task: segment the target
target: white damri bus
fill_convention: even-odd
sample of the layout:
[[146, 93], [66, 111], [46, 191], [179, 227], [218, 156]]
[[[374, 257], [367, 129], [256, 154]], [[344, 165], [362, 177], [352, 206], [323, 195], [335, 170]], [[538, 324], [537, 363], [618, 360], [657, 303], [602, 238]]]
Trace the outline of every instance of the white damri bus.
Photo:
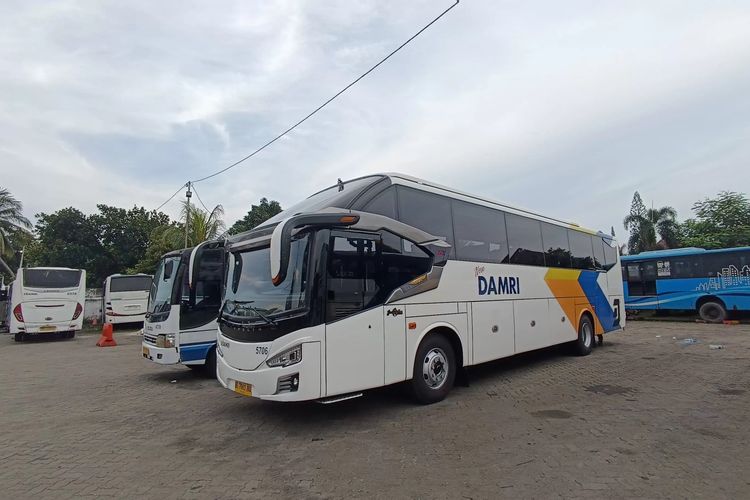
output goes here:
[[72, 338], [77, 330], [83, 329], [83, 307], [85, 303], [85, 290], [86, 274], [85, 270], [64, 268], [39, 267], [37, 268], [20, 268], [12, 285], [8, 301], [10, 313], [9, 329], [17, 341], [22, 341], [33, 335], [50, 334], [61, 334], [65, 337]]
[[142, 357], [159, 364], [172, 364], [181, 363], [193, 369], [204, 368], [207, 373], [215, 374], [216, 358], [215, 351], [217, 331], [217, 317], [220, 306], [224, 269], [224, 241], [208, 241], [195, 247], [171, 252], [164, 255], [159, 262], [152, 283], [143, 331]]
[[145, 274], [125, 275], [115, 274], [107, 277], [103, 283], [102, 292], [102, 322], [113, 324], [143, 322], [147, 311], [149, 294], [153, 276]]
[[321, 191], [248, 232], [233, 237], [227, 242], [228, 260], [224, 300], [219, 318], [218, 377], [223, 386], [243, 395], [278, 401], [307, 400], [336, 401], [359, 395], [367, 389], [408, 380], [418, 402], [429, 403], [443, 399], [453, 385], [457, 372], [469, 366], [561, 343], [569, 343], [575, 354], [588, 355], [598, 336], [624, 327], [621, 309], [623, 291], [616, 243], [607, 235], [398, 174], [366, 176]]

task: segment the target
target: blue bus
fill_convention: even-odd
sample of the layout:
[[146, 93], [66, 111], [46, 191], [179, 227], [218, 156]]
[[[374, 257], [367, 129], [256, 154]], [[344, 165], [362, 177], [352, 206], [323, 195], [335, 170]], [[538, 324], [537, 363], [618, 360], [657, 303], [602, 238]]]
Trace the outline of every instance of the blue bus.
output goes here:
[[621, 257], [626, 310], [654, 310], [697, 311], [701, 319], [715, 324], [726, 320], [728, 312], [750, 311], [750, 246], [724, 249], [708, 250], [700, 248], [685, 248], [645, 252]]

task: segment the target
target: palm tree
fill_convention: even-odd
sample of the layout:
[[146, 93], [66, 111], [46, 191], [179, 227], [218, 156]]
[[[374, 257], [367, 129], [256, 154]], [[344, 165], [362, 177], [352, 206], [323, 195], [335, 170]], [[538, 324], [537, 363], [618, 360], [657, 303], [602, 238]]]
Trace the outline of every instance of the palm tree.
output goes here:
[[667, 206], [656, 209], [652, 208], [647, 210], [646, 218], [651, 226], [659, 236], [667, 248], [674, 248], [678, 246], [678, 224], [676, 220], [677, 213], [673, 207]]
[[210, 212], [202, 210], [194, 205], [183, 202], [180, 217], [183, 224], [188, 223], [188, 246], [193, 246], [208, 240], [217, 238], [225, 232], [226, 227], [223, 220], [224, 212], [222, 205], [216, 205]]
[[9, 190], [0, 187], [0, 265], [4, 268], [12, 275], [14, 275], [2, 258], [4, 256], [10, 255], [13, 250], [18, 250], [13, 248], [12, 240], [17, 236], [23, 233], [27, 233], [31, 228], [31, 224], [27, 218], [22, 215], [22, 203], [12, 196]]
[[630, 214], [623, 219], [624, 228], [629, 231], [628, 249], [630, 254], [635, 254], [645, 251], [656, 249], [657, 245], [656, 235], [658, 234], [668, 249], [678, 246], [678, 224], [676, 220], [676, 212], [674, 208], [669, 206], [658, 208], [646, 209], [637, 191], [633, 199]]

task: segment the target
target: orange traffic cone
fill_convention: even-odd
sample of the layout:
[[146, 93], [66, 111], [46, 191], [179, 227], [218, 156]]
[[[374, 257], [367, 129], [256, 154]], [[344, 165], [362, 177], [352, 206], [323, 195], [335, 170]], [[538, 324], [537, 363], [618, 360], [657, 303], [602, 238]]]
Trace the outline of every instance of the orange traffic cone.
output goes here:
[[100, 347], [109, 347], [117, 345], [113, 337], [113, 326], [110, 322], [103, 325], [101, 336], [96, 344], [96, 345]]

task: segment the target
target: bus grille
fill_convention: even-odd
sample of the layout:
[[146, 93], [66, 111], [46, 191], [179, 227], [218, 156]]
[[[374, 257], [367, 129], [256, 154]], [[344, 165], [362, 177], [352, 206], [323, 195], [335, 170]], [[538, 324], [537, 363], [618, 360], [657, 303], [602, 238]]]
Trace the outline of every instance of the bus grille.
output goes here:
[[152, 335], [144, 333], [143, 336], [145, 342], [152, 345], [156, 346], [156, 335]]

